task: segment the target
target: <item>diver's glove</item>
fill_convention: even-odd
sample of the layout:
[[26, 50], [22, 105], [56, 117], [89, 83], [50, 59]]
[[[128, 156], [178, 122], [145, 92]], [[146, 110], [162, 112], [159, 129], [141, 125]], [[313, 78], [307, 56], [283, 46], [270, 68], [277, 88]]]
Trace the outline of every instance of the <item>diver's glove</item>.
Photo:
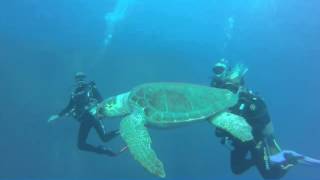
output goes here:
[[48, 120], [48, 123], [52, 122], [58, 119], [59, 118], [61, 117], [58, 115], [51, 115]]
[[270, 156], [270, 161], [272, 165], [279, 165], [284, 168], [285, 168], [293, 166], [297, 164], [303, 164], [311, 166], [319, 166], [320, 168], [320, 160], [309, 157], [295, 152], [295, 151], [288, 150], [284, 150], [277, 154]]

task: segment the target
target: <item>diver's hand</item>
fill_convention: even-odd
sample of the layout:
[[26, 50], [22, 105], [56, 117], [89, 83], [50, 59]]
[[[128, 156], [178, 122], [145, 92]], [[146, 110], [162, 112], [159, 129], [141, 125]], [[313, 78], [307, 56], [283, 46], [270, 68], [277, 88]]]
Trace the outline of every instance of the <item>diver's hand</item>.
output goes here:
[[49, 117], [48, 122], [49, 123], [56, 120], [61, 116], [58, 115], [53, 115]]

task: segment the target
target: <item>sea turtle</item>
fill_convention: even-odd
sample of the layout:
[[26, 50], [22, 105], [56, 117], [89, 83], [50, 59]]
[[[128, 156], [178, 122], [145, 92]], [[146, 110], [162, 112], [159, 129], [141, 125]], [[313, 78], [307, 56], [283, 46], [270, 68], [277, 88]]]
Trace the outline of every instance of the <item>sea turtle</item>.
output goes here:
[[125, 115], [120, 124], [120, 130], [121, 136], [127, 144], [129, 150], [136, 160], [151, 173], [159, 177], [164, 177], [166, 176], [162, 162], [158, 159], [156, 154], [151, 147], [151, 139], [147, 130], [150, 127], [159, 127], [164, 128], [192, 123], [196, 121], [208, 121], [215, 126], [223, 129], [227, 131], [237, 138], [242, 141], [248, 141], [253, 139], [251, 132], [251, 128], [242, 117], [236, 115], [228, 112], [228, 108], [234, 106], [238, 100], [238, 96], [227, 90], [191, 84], [181, 83], [152, 83], [140, 85], [134, 88], [129, 92], [118, 95], [107, 99], [101, 103], [97, 111], [97, 115], [105, 117], [111, 117]]

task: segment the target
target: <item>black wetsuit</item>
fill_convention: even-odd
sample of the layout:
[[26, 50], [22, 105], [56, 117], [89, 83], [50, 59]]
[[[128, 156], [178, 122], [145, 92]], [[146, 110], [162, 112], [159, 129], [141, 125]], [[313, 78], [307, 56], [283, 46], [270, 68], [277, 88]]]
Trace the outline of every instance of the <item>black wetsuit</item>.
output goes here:
[[84, 84], [84, 85], [75, 89], [72, 94], [69, 102], [66, 108], [63, 109], [59, 114], [59, 116], [63, 116], [70, 115], [77, 119], [80, 125], [78, 136], [78, 140], [77, 145], [80, 150], [88, 151], [111, 156], [117, 155], [115, 153], [108, 149], [102, 146], [94, 146], [86, 142], [91, 128], [94, 128], [102, 141], [107, 142], [118, 134], [116, 130], [109, 133], [106, 133], [103, 123], [99, 120], [94, 117], [90, 112], [91, 108], [104, 100], [93, 82]]
[[[246, 143], [239, 142], [238, 140], [233, 140], [234, 148], [231, 153], [231, 168], [234, 174], [241, 174], [252, 166], [256, 166], [260, 173], [264, 179], [278, 179], [285, 175], [286, 171], [279, 166], [271, 166], [268, 157], [271, 154], [276, 153], [280, 151], [277, 146], [275, 139], [271, 134], [267, 136], [263, 134], [263, 130], [265, 129], [266, 125], [270, 123], [270, 117], [268, 113], [267, 108], [263, 100], [257, 96], [250, 93], [240, 93], [239, 97], [239, 101], [237, 105], [230, 109], [232, 113], [237, 114], [245, 118], [250, 126], [252, 127], [252, 133], [254, 137], [254, 141]], [[247, 155], [250, 152], [251, 159], [250, 157], [248, 160]]]
[[[271, 166], [268, 157], [271, 154], [277, 153], [280, 150], [273, 136], [269, 135], [267, 136], [263, 134], [263, 131], [267, 125], [271, 122], [269, 114], [266, 105], [263, 100], [259, 97], [255, 95], [250, 92], [244, 92], [239, 94], [239, 101], [234, 107], [230, 108], [231, 112], [245, 118], [247, 122], [252, 128], [252, 133], [254, 137], [254, 140], [249, 142], [244, 143], [232, 137], [232, 135], [220, 129], [217, 128], [216, 135], [223, 138], [227, 137], [231, 139], [233, 147], [230, 160], [232, 172], [235, 174], [241, 174], [253, 166], [256, 166], [260, 173], [264, 179], [278, 179], [282, 177], [286, 174], [286, 170], [279, 166]], [[210, 84], [215, 87], [228, 89], [234, 92], [238, 89], [231, 85], [225, 85], [221, 82], [217, 81], [214, 81]]]

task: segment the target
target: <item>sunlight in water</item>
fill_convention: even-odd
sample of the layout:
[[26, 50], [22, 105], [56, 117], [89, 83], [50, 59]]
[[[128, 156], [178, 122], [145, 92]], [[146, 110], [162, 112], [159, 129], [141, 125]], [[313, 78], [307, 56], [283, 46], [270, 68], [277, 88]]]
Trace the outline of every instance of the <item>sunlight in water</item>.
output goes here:
[[105, 21], [107, 26], [107, 29], [104, 41], [105, 46], [108, 46], [112, 40], [115, 29], [115, 26], [126, 17], [128, 8], [133, 4], [134, 0], [118, 0], [115, 7], [113, 11], [111, 12], [106, 13], [105, 17]]

